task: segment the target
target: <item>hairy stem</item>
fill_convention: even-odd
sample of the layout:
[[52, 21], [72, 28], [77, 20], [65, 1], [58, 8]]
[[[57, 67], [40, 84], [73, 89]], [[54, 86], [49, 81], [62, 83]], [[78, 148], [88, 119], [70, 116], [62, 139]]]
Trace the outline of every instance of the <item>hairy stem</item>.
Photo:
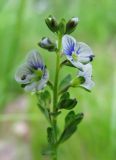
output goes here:
[[[58, 94], [58, 82], [59, 78], [60, 64], [60, 57], [61, 43], [62, 37], [60, 34], [58, 37], [58, 49], [56, 55], [56, 65], [55, 78], [54, 83], [53, 98], [53, 113], [56, 113], [57, 111]], [[55, 140], [53, 148], [53, 152], [54, 152], [53, 156], [53, 160], [57, 160], [57, 149], [56, 145], [57, 141], [57, 116], [53, 116], [53, 122], [54, 136]]]

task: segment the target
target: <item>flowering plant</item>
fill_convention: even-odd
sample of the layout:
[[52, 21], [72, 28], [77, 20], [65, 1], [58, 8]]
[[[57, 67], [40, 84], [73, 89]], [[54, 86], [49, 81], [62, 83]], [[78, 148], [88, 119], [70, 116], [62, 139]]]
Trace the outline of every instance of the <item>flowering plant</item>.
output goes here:
[[[94, 83], [92, 80], [92, 65], [89, 63], [94, 59], [94, 55], [90, 47], [86, 43], [76, 41], [76, 39], [69, 35], [77, 28], [78, 22], [78, 18], [71, 18], [67, 23], [65, 19], [63, 19], [58, 23], [54, 16], [50, 16], [44, 20], [48, 27], [57, 37], [57, 41], [53, 42], [47, 37], [43, 37], [38, 44], [41, 48], [45, 49], [50, 52], [56, 52], [56, 62], [55, 75], [54, 82], [51, 82], [49, 76], [49, 72], [40, 54], [35, 50], [31, 51], [28, 55], [26, 59], [24, 64], [19, 67], [15, 75], [16, 81], [23, 87], [25, 91], [30, 92], [34, 92], [37, 97], [38, 102], [38, 106], [47, 119], [50, 125], [47, 129], [47, 135], [49, 146], [49, 153], [53, 160], [57, 160], [57, 153], [59, 145], [64, 142], [72, 136], [77, 129], [79, 124], [83, 118], [83, 113], [75, 113], [74, 108], [77, 104], [77, 99], [70, 96], [69, 88], [74, 87], [79, 87], [83, 88], [89, 92], [94, 85]], [[64, 66], [71, 67], [78, 71], [74, 78], [71, 77], [70, 73], [59, 82], [59, 77], [60, 71]], [[68, 113], [64, 119], [65, 122], [63, 131], [61, 132], [58, 131], [58, 125], [57, 121], [60, 114], [62, 114], [63, 110], [67, 110]], [[47, 84], [49, 87], [49, 89], [46, 88]]]

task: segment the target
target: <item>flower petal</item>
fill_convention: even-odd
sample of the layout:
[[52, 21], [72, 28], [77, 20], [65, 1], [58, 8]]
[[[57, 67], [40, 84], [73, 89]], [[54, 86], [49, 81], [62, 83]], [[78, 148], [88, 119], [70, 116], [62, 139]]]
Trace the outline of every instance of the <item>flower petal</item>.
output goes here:
[[34, 50], [30, 52], [27, 57], [27, 64], [34, 69], [43, 69], [44, 68], [44, 64], [42, 59], [40, 55], [37, 51]]
[[27, 84], [31, 82], [32, 77], [34, 77], [34, 76], [31, 71], [27, 64], [24, 64], [20, 66], [17, 71], [15, 75], [15, 79], [18, 83], [23, 84]]
[[67, 56], [67, 58], [71, 63], [73, 65], [81, 71], [83, 71], [83, 64], [78, 61], [76, 61], [71, 57], [73, 56]]
[[49, 74], [46, 68], [45, 71], [45, 72], [42, 78], [40, 79], [42, 80], [32, 82], [31, 84], [25, 86], [24, 90], [28, 92], [36, 92], [41, 90], [45, 87], [47, 82], [49, 78]]
[[73, 51], [74, 51], [76, 43], [76, 41], [73, 37], [68, 35], [64, 35], [62, 39], [63, 53], [67, 55], [70, 55], [71, 56]]
[[92, 78], [92, 65], [90, 64], [85, 64], [87, 65], [83, 65], [83, 71], [79, 71], [78, 77], [79, 76], [80, 77], [84, 77], [85, 80], [83, 84], [79, 85], [81, 86], [88, 90], [92, 90], [90, 89], [96, 84], [92, 81], [91, 76]]
[[92, 60], [94, 56], [94, 55], [90, 47], [86, 44], [82, 42], [77, 42], [76, 51], [76, 52], [78, 55], [78, 61], [82, 63], [86, 63], [84, 64], [91, 62], [89, 61], [93, 61]]

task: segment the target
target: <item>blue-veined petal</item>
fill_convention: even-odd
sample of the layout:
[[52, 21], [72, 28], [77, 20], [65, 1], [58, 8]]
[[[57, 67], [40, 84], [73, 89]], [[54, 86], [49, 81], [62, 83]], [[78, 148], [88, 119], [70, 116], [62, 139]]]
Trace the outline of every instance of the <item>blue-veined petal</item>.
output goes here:
[[94, 56], [92, 51], [90, 47], [86, 44], [82, 42], [76, 42], [76, 41], [72, 36], [66, 35], [64, 36], [63, 36], [62, 40], [63, 52], [66, 56], [67, 58], [72, 64], [73, 65], [79, 69], [80, 70], [82, 70], [82, 65], [86, 64], [93, 60], [93, 58]]
[[63, 53], [66, 55], [71, 56], [73, 51], [75, 50], [76, 41], [73, 37], [68, 35], [64, 35], [62, 39]]
[[27, 57], [27, 64], [32, 68], [36, 70], [39, 69], [43, 69], [44, 68], [44, 64], [42, 59], [40, 55], [37, 51], [34, 50], [30, 52]]
[[92, 88], [95, 84], [92, 80], [91, 78], [92, 76], [92, 65], [91, 64], [87, 64], [83, 66], [83, 71], [79, 71], [78, 77], [79, 76], [80, 77], [84, 77], [85, 80], [83, 84], [79, 85], [82, 87], [83, 87], [88, 90], [91, 90]]
[[67, 56], [67, 58], [71, 63], [73, 65], [80, 70], [83, 71], [83, 64], [78, 61], [75, 61], [72, 56]]
[[82, 42], [77, 42], [76, 48], [76, 52], [78, 56], [78, 61], [84, 64], [89, 63], [91, 60], [92, 62], [92, 60], [94, 56], [94, 55], [90, 47], [86, 44]]
[[24, 64], [20, 66], [17, 70], [17, 71], [15, 75], [15, 79], [18, 83], [22, 84], [26, 84], [31, 82], [32, 77], [34, 77], [34, 75], [31, 71], [27, 64]]

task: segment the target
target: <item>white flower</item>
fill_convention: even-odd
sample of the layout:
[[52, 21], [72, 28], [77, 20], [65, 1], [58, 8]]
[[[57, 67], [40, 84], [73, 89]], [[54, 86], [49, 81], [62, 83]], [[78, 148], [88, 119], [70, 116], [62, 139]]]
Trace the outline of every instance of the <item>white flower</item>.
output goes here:
[[35, 92], [40, 90], [44, 88], [45, 87], [49, 77], [49, 75], [45, 65], [44, 64], [40, 55], [37, 51], [33, 51], [28, 54], [30, 55], [28, 55], [25, 63], [19, 67], [15, 75], [15, 78], [17, 82], [21, 84], [21, 85], [24, 89], [26, 91], [31, 92]]
[[83, 65], [83, 71], [79, 71], [78, 76], [79, 77], [80, 77], [84, 78], [84, 82], [81, 84], [79, 85], [82, 87], [83, 87], [88, 90], [91, 90], [92, 88], [95, 84], [92, 80], [91, 77], [92, 79], [92, 65], [90, 64], [85, 64], [87, 65]]
[[93, 58], [94, 56], [92, 51], [90, 47], [86, 44], [82, 42], [77, 42], [73, 37], [68, 35], [64, 35], [62, 39], [63, 51], [63, 52], [66, 56], [67, 58], [72, 64], [73, 65], [79, 69], [82, 70], [83, 68], [83, 64], [86, 64], [93, 60]]

